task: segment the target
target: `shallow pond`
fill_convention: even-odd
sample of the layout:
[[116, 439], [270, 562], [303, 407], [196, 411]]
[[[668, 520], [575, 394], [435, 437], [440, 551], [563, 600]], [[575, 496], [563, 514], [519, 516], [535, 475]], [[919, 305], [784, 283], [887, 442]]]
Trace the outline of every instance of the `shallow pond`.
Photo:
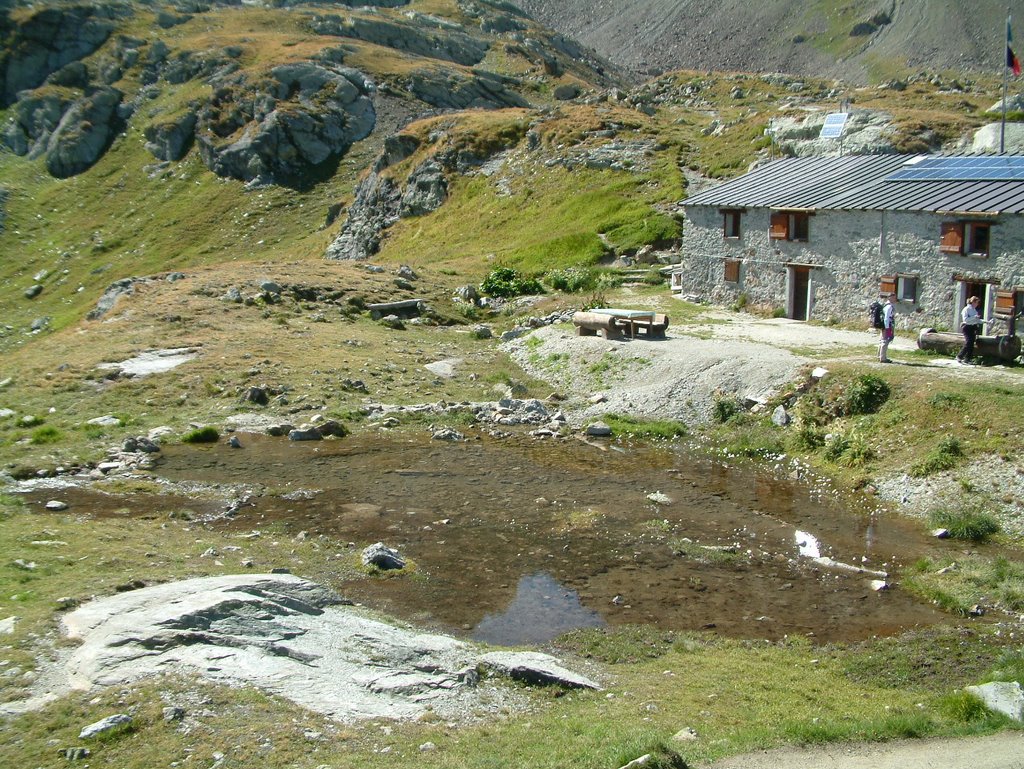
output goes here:
[[[242, 435], [242, 448], [169, 446], [164, 451], [155, 472], [174, 481], [260, 484], [269, 491], [246, 502], [228, 525], [253, 529], [268, 521], [283, 521], [292, 531], [327, 535], [363, 546], [381, 540], [415, 562], [417, 576], [353, 581], [336, 587], [347, 597], [425, 627], [504, 644], [539, 643], [574, 627], [651, 623], [667, 629], [696, 630], [733, 637], [778, 639], [788, 634], [809, 635], [818, 641], [860, 639], [953, 620], [899, 589], [899, 566], [950, 547], [929, 537], [918, 524], [878, 513], [869, 498], [843, 503], [804, 484], [677, 449], [600, 447], [583, 442], [480, 438], [462, 442], [442, 442], [424, 437], [361, 435], [313, 444]], [[842, 564], [889, 572], [892, 590], [872, 590], [873, 575], [844, 568]]]

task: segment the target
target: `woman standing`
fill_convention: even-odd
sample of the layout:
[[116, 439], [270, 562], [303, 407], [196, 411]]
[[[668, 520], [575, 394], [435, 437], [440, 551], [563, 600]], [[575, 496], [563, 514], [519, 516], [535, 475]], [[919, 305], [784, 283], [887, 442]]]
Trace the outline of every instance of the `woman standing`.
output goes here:
[[961, 331], [964, 337], [964, 345], [956, 357], [957, 361], [966, 364], [972, 364], [975, 344], [980, 328], [984, 321], [977, 309], [980, 303], [980, 297], [973, 296], [968, 299], [967, 303], [961, 312]]

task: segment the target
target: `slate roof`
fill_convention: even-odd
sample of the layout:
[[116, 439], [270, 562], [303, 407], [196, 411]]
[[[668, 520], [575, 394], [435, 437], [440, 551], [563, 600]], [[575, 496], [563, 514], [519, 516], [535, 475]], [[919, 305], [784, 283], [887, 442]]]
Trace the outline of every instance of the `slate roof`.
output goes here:
[[997, 181], [987, 180], [885, 180], [893, 173], [923, 158], [934, 156], [893, 155], [787, 158], [771, 162], [749, 173], [701, 192], [680, 202], [684, 206], [713, 206], [717, 207], [834, 210], [876, 210], [975, 213], [1024, 213], [1024, 180]]

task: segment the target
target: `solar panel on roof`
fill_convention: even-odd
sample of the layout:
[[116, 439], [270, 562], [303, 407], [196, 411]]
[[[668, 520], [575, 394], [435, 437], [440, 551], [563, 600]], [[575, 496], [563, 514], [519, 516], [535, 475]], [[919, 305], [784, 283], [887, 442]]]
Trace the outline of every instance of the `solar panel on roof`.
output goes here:
[[913, 164], [908, 164], [886, 177], [884, 181], [1011, 181], [1024, 180], [1024, 156], [972, 156], [968, 157], [944, 157], [926, 158]]
[[847, 118], [847, 113], [832, 113], [826, 116], [818, 138], [841, 138]]

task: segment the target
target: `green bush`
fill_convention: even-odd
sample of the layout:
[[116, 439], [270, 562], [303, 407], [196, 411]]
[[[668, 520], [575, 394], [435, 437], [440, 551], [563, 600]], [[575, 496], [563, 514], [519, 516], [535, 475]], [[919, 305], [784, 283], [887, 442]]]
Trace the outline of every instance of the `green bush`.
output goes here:
[[994, 517], [987, 513], [960, 509], [941, 508], [931, 513], [930, 520], [933, 526], [947, 529], [951, 538], [966, 540], [973, 542], [982, 542], [1000, 531], [1000, 526]]
[[881, 378], [872, 374], [863, 374], [855, 379], [851, 385], [847, 388], [843, 402], [844, 412], [849, 415], [868, 414], [877, 412], [888, 399], [891, 393], [889, 385]]
[[813, 452], [825, 445], [825, 431], [816, 425], [809, 423], [803, 423], [791, 434], [790, 441], [791, 445], [796, 450]]
[[220, 436], [219, 431], [214, 427], [210, 426], [206, 426], [191, 431], [183, 436], [182, 441], [186, 443], [208, 443], [217, 442]]
[[731, 398], [717, 399], [713, 407], [713, 418], [720, 423], [725, 423], [742, 411], [742, 406], [738, 400]]
[[598, 271], [580, 267], [568, 267], [563, 269], [553, 270], [545, 274], [545, 280], [553, 289], [567, 293], [577, 293], [594, 290], [597, 286], [598, 280]]
[[498, 267], [491, 271], [480, 284], [481, 291], [485, 294], [492, 297], [511, 297], [529, 294], [543, 294], [543, 288], [537, 279], [523, 276], [518, 270], [508, 267]]

